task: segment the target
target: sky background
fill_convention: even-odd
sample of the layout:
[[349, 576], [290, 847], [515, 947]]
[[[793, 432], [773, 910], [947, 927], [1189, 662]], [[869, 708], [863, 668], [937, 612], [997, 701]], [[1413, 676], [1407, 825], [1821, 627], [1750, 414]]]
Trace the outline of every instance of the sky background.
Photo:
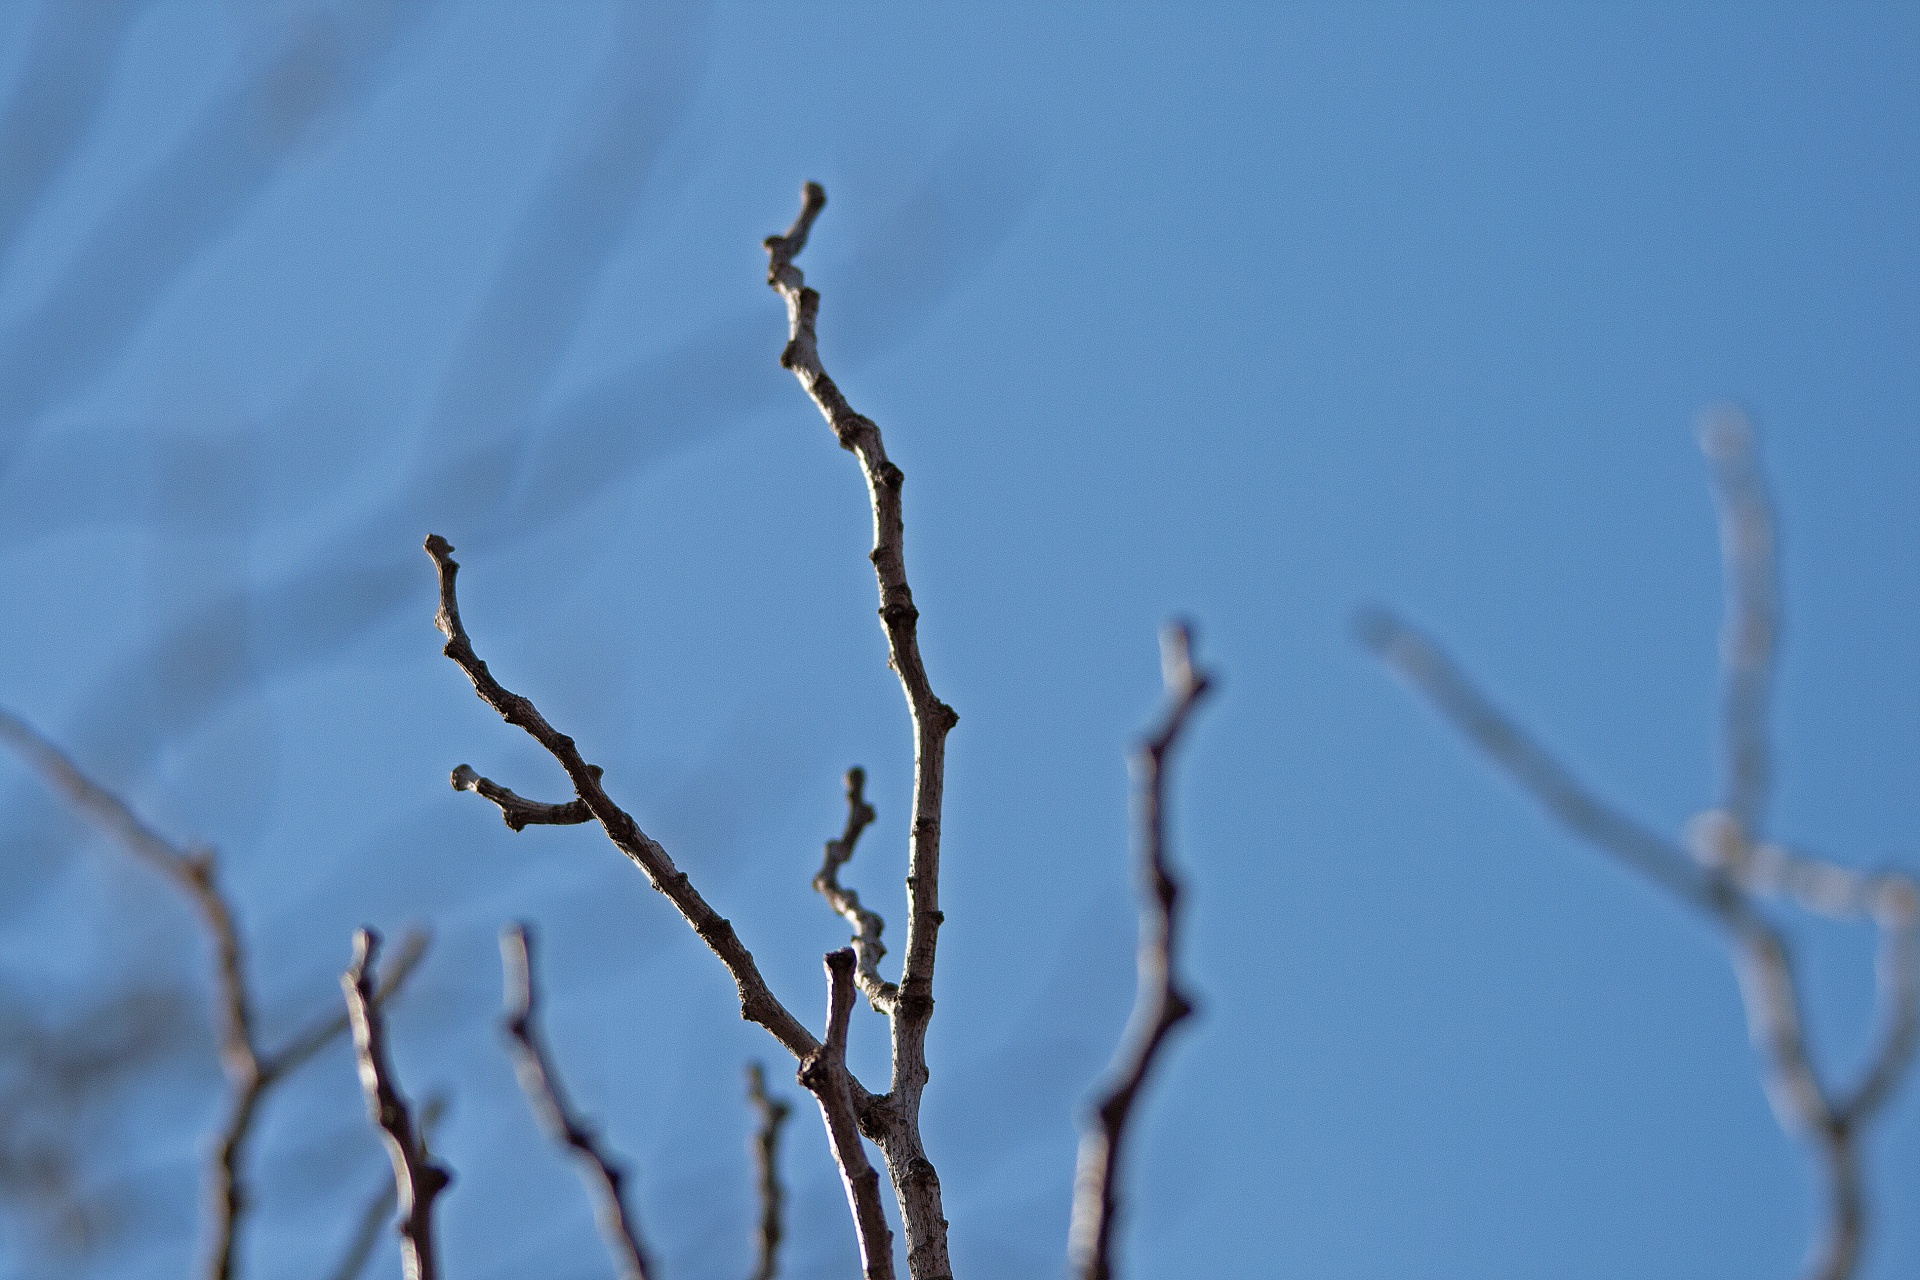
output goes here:
[[[390, 1024], [405, 1088], [451, 1099], [437, 1144], [459, 1179], [440, 1205], [447, 1272], [462, 1279], [609, 1274], [574, 1172], [534, 1129], [496, 1035], [498, 926], [525, 917], [541, 930], [550, 1042], [576, 1097], [634, 1169], [633, 1206], [670, 1278], [744, 1275], [754, 1206], [740, 1065], [756, 1056], [803, 1102], [765, 1033], [741, 1023], [722, 968], [594, 828], [506, 831], [491, 807], [446, 785], [461, 761], [534, 796], [565, 797], [558, 768], [481, 704], [438, 648], [426, 532], [456, 544], [466, 624], [499, 677], [538, 702], [751, 945], [779, 994], [812, 1022], [825, 1004], [819, 959], [846, 931], [806, 886], [858, 762], [881, 814], [845, 876], [899, 931], [911, 739], [874, 611], [865, 487], [778, 359], [785, 326], [758, 241], [788, 224], [806, 178], [831, 196], [800, 265], [822, 293], [822, 356], [904, 470], [908, 560], [933, 687], [961, 716], [949, 748], [941, 961], [925, 1119], [961, 1276], [1052, 1277], [1061, 1265], [1077, 1113], [1124, 1025], [1133, 985], [1125, 751], [1158, 707], [1157, 625], [1187, 614], [1222, 684], [1177, 761], [1176, 856], [1191, 889], [1189, 965], [1205, 1015], [1173, 1045], [1136, 1132], [1123, 1263], [1128, 1276], [1791, 1278], [1814, 1220], [1811, 1164], [1767, 1112], [1719, 939], [1677, 905], [1558, 831], [1349, 638], [1356, 607], [1387, 602], [1431, 632], [1603, 794], [1672, 835], [1717, 794], [1719, 556], [1695, 416], [1730, 398], [1752, 411], [1782, 518], [1786, 606], [1775, 830], [1850, 865], [1920, 868], [1920, 6], [927, 7], [59, 0], [0, 11], [0, 696], [177, 838], [216, 842], [249, 939], [269, 1038], [334, 1005], [353, 926], [430, 925], [436, 946]], [[204, 1024], [204, 947], [182, 905], [1, 764], [0, 973], [7, 1017], [54, 1034], [132, 990], [191, 1010], [139, 1070], [55, 1111], [106, 1224], [94, 1249], [65, 1253], [17, 1196], [0, 1239], [0, 1271], [28, 1276], [181, 1274], [195, 1250], [200, 1151], [221, 1091]], [[273, 1097], [261, 1136], [247, 1275], [325, 1276], [384, 1167], [340, 1045]], [[1821, 1062], [1854, 1063], [1872, 1023], [1871, 931], [1795, 920], [1793, 931]], [[1920, 1273], [1920, 1088], [1908, 1087], [1870, 1138], [1873, 1280]], [[797, 1106], [786, 1153], [792, 1277], [850, 1275], [853, 1235], [814, 1114]], [[883, 1024], [856, 1014], [855, 1065], [883, 1080]]]

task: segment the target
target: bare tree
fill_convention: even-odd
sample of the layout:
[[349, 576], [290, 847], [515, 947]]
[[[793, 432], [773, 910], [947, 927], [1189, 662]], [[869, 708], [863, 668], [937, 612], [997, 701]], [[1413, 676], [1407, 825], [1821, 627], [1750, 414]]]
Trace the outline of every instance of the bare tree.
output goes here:
[[[1769, 838], [1765, 829], [1773, 766], [1768, 724], [1780, 624], [1776, 522], [1757, 459], [1752, 429], [1744, 417], [1728, 408], [1705, 416], [1699, 434], [1717, 497], [1727, 602], [1721, 645], [1724, 679], [1721, 746], [1725, 774], [1718, 803], [1692, 820], [1683, 843], [1657, 832], [1602, 801], [1491, 702], [1442, 651], [1409, 625], [1384, 612], [1366, 612], [1357, 622], [1361, 639], [1501, 769], [1574, 834], [1656, 882], [1720, 931], [1729, 947], [1767, 1097], [1782, 1128], [1811, 1148], [1825, 1187], [1824, 1217], [1805, 1264], [1807, 1280], [1848, 1280], [1860, 1263], [1868, 1216], [1860, 1143], [1911, 1066], [1920, 1036], [1920, 886], [1904, 874], [1856, 871]], [[1773, 898], [1828, 917], [1873, 923], [1879, 933], [1878, 992], [1881, 1020], [1864, 1068], [1851, 1085], [1834, 1084], [1818, 1070], [1807, 1041], [1790, 952], [1782, 930], [1760, 906]]]
[[[743, 1017], [764, 1027], [798, 1063], [797, 1079], [817, 1100], [846, 1192], [867, 1280], [890, 1280], [895, 1273], [892, 1236], [866, 1141], [879, 1148], [903, 1227], [911, 1280], [951, 1280], [940, 1180], [922, 1141], [919, 1109], [928, 1078], [926, 1038], [934, 1007], [945, 739], [958, 716], [934, 694], [918, 648], [918, 617], [905, 569], [900, 469], [887, 457], [878, 426], [853, 410], [820, 361], [815, 326], [820, 300], [794, 263], [827, 199], [820, 185], [808, 183], [792, 227], [767, 239], [770, 284], [787, 304], [790, 337], [779, 361], [796, 375], [842, 447], [856, 455], [867, 483], [874, 524], [873, 562], [891, 665], [899, 678], [915, 733], [913, 805], [908, 829], [906, 953], [898, 982], [881, 976], [883, 922], [838, 877], [876, 813], [864, 798], [864, 771], [847, 772], [847, 816], [841, 836], [828, 842], [813, 886], [855, 930], [851, 944], [824, 956], [829, 1004], [824, 1031], [818, 1038], [768, 987], [749, 949], [667, 853], [603, 788], [603, 773], [527, 699], [505, 688], [477, 655], [459, 614], [451, 545], [436, 534], [425, 541], [440, 578], [437, 624], [446, 637], [445, 651], [504, 720], [530, 734], [566, 771], [576, 797], [560, 804], [530, 800], [462, 765], [452, 772], [452, 785], [495, 803], [510, 829], [595, 822], [681, 914], [734, 978]], [[1172, 1030], [1193, 1008], [1175, 975], [1177, 888], [1166, 857], [1165, 763], [1211, 681], [1193, 664], [1189, 630], [1177, 625], [1163, 640], [1163, 671], [1171, 706], [1142, 749], [1139, 764], [1142, 913], [1139, 998], [1132, 1031], [1082, 1145], [1072, 1232], [1075, 1270], [1088, 1280], [1112, 1275], [1121, 1142], [1141, 1088]], [[615, 1257], [628, 1276], [650, 1275], [622, 1194], [617, 1169], [570, 1111], [532, 1026], [533, 981], [523, 932], [505, 938], [510, 1033], [524, 1086], [552, 1135], [579, 1156]], [[387, 1068], [363, 1048], [362, 1074], [389, 1139], [409, 1242], [411, 1275], [431, 1275], [430, 1228], [420, 1221], [438, 1184], [409, 1196], [422, 1176], [403, 1111], [396, 1120]], [[860, 996], [890, 1024], [891, 1078], [883, 1093], [863, 1085], [845, 1061], [849, 1021]], [[769, 1178], [771, 1138], [763, 1135], [760, 1277], [771, 1275], [779, 1233], [777, 1185]]]

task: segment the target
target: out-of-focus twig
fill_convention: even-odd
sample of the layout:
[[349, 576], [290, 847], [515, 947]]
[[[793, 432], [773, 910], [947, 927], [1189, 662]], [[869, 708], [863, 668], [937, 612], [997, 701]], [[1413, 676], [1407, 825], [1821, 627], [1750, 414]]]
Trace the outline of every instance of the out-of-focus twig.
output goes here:
[[1167, 627], [1162, 636], [1163, 680], [1168, 700], [1164, 717], [1135, 753], [1138, 869], [1142, 899], [1138, 945], [1138, 988], [1129, 1030], [1110, 1070], [1110, 1080], [1087, 1121], [1078, 1151], [1069, 1237], [1071, 1270], [1079, 1280], [1107, 1280], [1114, 1274], [1115, 1230], [1118, 1217], [1120, 1156], [1129, 1118], [1167, 1037], [1195, 1008], [1177, 973], [1179, 887], [1167, 859], [1166, 780], [1168, 760], [1196, 706], [1211, 688], [1211, 677], [1192, 663], [1190, 628], [1180, 622]]
[[531, 933], [524, 923], [503, 928], [500, 937], [504, 995], [502, 1028], [508, 1039], [517, 1077], [538, 1120], [552, 1138], [573, 1153], [595, 1203], [595, 1214], [602, 1234], [622, 1280], [650, 1280], [651, 1271], [634, 1219], [623, 1197], [624, 1168], [604, 1152], [597, 1135], [569, 1106], [561, 1082], [550, 1062], [536, 1022], [538, 991], [533, 969]]
[[756, 1264], [749, 1280], [775, 1280], [778, 1273], [778, 1251], [782, 1240], [784, 1194], [778, 1171], [778, 1156], [781, 1130], [792, 1112], [788, 1103], [767, 1093], [762, 1065], [754, 1061], [746, 1069], [748, 1099], [758, 1115], [758, 1124], [752, 1145], [760, 1214], [756, 1238]]
[[[1857, 1270], [1865, 1236], [1868, 1203], [1859, 1150], [1862, 1133], [1910, 1068], [1920, 1041], [1920, 886], [1900, 873], [1866, 874], [1760, 839], [1771, 775], [1768, 711], [1779, 625], [1775, 519], [1755, 457], [1751, 427], [1736, 411], [1719, 409], [1705, 418], [1698, 436], [1711, 466], [1719, 508], [1727, 598], [1722, 647], [1726, 689], [1721, 728], [1726, 777], [1720, 804], [1692, 821], [1685, 850], [1593, 798], [1565, 769], [1503, 714], [1432, 642], [1390, 614], [1371, 610], [1359, 619], [1359, 635], [1379, 656], [1566, 827], [1697, 908], [1726, 934], [1767, 1096], [1782, 1129], [1802, 1137], [1815, 1155], [1825, 1183], [1827, 1212], [1806, 1263], [1806, 1280], [1849, 1280]], [[1881, 934], [1876, 979], [1882, 1013], [1865, 1068], [1853, 1088], [1837, 1088], [1823, 1081], [1810, 1052], [1789, 949], [1782, 934], [1755, 903], [1758, 896], [1781, 898], [1825, 916], [1874, 921]]]
[[[208, 1175], [208, 1228], [203, 1273], [214, 1280], [229, 1280], [235, 1272], [240, 1225], [249, 1202], [243, 1169], [257, 1111], [269, 1090], [347, 1030], [345, 1014], [323, 1018], [295, 1035], [277, 1051], [265, 1050], [258, 1044], [247, 977], [244, 941], [216, 873], [215, 854], [210, 848], [179, 848], [146, 824], [116, 795], [90, 778], [47, 738], [14, 714], [0, 709], [0, 736], [66, 801], [147, 866], [175, 885], [190, 900], [213, 944], [215, 994], [219, 1024], [218, 1054], [230, 1088], [226, 1114], [213, 1142]], [[428, 941], [423, 933], [409, 931], [371, 997], [377, 1004], [396, 993], [423, 955]]]
[[[382, 1230], [393, 1218], [397, 1197], [395, 1183], [390, 1173], [383, 1172], [374, 1195], [369, 1198], [356, 1222], [355, 1229], [339, 1262], [329, 1274], [329, 1280], [359, 1280], [378, 1243]], [[423, 1102], [420, 1126], [423, 1147], [429, 1147], [433, 1133], [445, 1111], [446, 1099], [444, 1094], [433, 1094]]]
[[374, 999], [372, 967], [379, 944], [378, 934], [364, 927], [355, 933], [353, 960], [341, 979], [351, 1023], [359, 1076], [371, 1120], [383, 1135], [393, 1167], [403, 1262], [408, 1280], [436, 1280], [438, 1272], [433, 1236], [433, 1201], [451, 1182], [451, 1174], [432, 1161], [398, 1086], [386, 1052], [382, 1011]]

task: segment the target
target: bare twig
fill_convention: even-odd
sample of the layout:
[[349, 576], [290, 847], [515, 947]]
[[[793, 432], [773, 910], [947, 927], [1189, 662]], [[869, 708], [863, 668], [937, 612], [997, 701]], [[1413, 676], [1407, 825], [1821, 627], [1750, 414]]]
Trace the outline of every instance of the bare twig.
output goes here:
[[[1735, 412], [1721, 410], [1703, 421], [1699, 439], [1712, 467], [1719, 510], [1728, 603], [1722, 643], [1726, 688], [1722, 725], [1727, 775], [1720, 804], [1689, 824], [1687, 852], [1595, 799], [1556, 761], [1502, 714], [1432, 643], [1393, 616], [1373, 611], [1360, 619], [1359, 634], [1381, 657], [1565, 826], [1603, 851], [1644, 873], [1712, 920], [1726, 935], [1767, 1097], [1783, 1130], [1801, 1136], [1815, 1154], [1825, 1182], [1827, 1215], [1806, 1263], [1807, 1280], [1848, 1280], [1857, 1270], [1868, 1216], [1858, 1148], [1862, 1131], [1908, 1072], [1920, 1039], [1920, 892], [1909, 878], [1895, 874], [1867, 875], [1760, 839], [1771, 774], [1767, 719], [1779, 625], [1775, 520], [1756, 459], [1750, 425]], [[1867, 1065], [1853, 1089], [1839, 1092], [1823, 1082], [1808, 1047], [1791, 958], [1783, 936], [1755, 905], [1755, 894], [1784, 898], [1820, 915], [1873, 920], [1881, 930], [1877, 983], [1882, 1013]]]
[[806, 183], [798, 216], [786, 233], [766, 238], [769, 283], [787, 303], [789, 336], [780, 364], [792, 371], [825, 418], [837, 441], [859, 459], [869, 490], [874, 529], [873, 562], [890, 659], [905, 695], [915, 732], [915, 762], [907, 883], [907, 940], [899, 988], [890, 1013], [892, 1074], [885, 1107], [863, 1114], [863, 1129], [879, 1144], [887, 1164], [904, 1224], [910, 1272], [915, 1280], [946, 1280], [951, 1274], [938, 1176], [925, 1154], [919, 1130], [919, 1109], [926, 1082], [925, 1041], [934, 1005], [932, 984], [941, 914], [938, 889], [945, 739], [958, 716], [932, 692], [917, 643], [917, 611], [905, 572], [901, 492], [904, 475], [887, 456], [878, 426], [852, 409], [819, 360], [816, 326], [820, 297], [794, 264], [827, 197], [819, 184]]
[[1721, 807], [1738, 822], [1745, 840], [1759, 839], [1771, 780], [1771, 754], [1767, 725], [1780, 623], [1776, 521], [1756, 456], [1751, 425], [1737, 409], [1725, 405], [1703, 416], [1698, 429], [1699, 445], [1709, 461], [1717, 501], [1727, 602], [1721, 645], [1725, 680], [1723, 727], [1726, 777]]
[[[763, 1025], [799, 1061], [819, 1047], [815, 1038], [770, 991], [752, 956], [726, 919], [718, 915], [677, 867], [661, 845], [643, 832], [635, 820], [611, 800], [600, 783], [602, 770], [585, 762], [572, 739], [551, 727], [531, 701], [502, 687], [475, 652], [460, 619], [455, 587], [458, 564], [451, 558], [452, 546], [440, 535], [429, 535], [424, 546], [439, 572], [439, 606], [435, 622], [447, 639], [442, 651], [466, 673], [480, 697], [509, 723], [524, 730], [544, 747], [567, 772], [579, 799], [617, 847], [646, 874], [653, 887], [667, 897], [729, 971], [737, 986], [743, 1019]], [[456, 770], [455, 787], [463, 790], [463, 775]], [[503, 808], [513, 826], [513, 811]]]
[[503, 1030], [508, 1038], [518, 1079], [538, 1120], [554, 1140], [572, 1151], [595, 1203], [596, 1220], [622, 1280], [649, 1280], [651, 1272], [637, 1229], [622, 1193], [625, 1170], [604, 1152], [594, 1131], [571, 1110], [557, 1074], [552, 1068], [536, 1023], [538, 992], [532, 966], [532, 939], [527, 925], [517, 924], [503, 928], [500, 937], [504, 992]]
[[[203, 1274], [215, 1280], [229, 1280], [235, 1271], [240, 1225], [249, 1202], [244, 1177], [245, 1155], [255, 1119], [267, 1092], [348, 1029], [344, 1013], [317, 1022], [274, 1052], [261, 1049], [255, 1032], [243, 939], [217, 875], [213, 849], [178, 847], [147, 825], [117, 796], [91, 779], [46, 737], [11, 713], [0, 709], [0, 734], [47, 784], [140, 861], [175, 885], [190, 900], [213, 944], [219, 1056], [230, 1090], [224, 1119], [212, 1145], [207, 1176], [207, 1241]], [[396, 993], [425, 951], [426, 935], [409, 932], [374, 996], [377, 1003]]]
[[[329, 1280], [358, 1280], [378, 1243], [382, 1228], [392, 1220], [397, 1199], [395, 1182], [390, 1173], [382, 1173], [376, 1192], [366, 1203], [339, 1263], [329, 1275]], [[445, 1110], [446, 1100], [442, 1093], [428, 1096], [422, 1107], [421, 1128], [423, 1148], [430, 1143], [432, 1134]]]
[[881, 937], [885, 923], [879, 915], [863, 907], [857, 893], [839, 884], [838, 870], [850, 860], [862, 831], [875, 819], [875, 810], [864, 799], [865, 770], [854, 766], [845, 775], [848, 814], [843, 832], [839, 838], [826, 842], [821, 870], [813, 877], [812, 888], [826, 898], [832, 909], [856, 929], [851, 944], [858, 960], [855, 981], [876, 1012], [891, 1013], [898, 997], [898, 986], [880, 977], [877, 965], [886, 953]]
[[379, 944], [378, 934], [364, 927], [355, 933], [353, 961], [341, 979], [350, 1018], [360, 1079], [371, 1119], [385, 1140], [393, 1167], [404, 1269], [408, 1280], [434, 1280], [438, 1273], [433, 1238], [432, 1202], [451, 1183], [450, 1173], [432, 1161], [398, 1086], [387, 1056], [382, 1013], [373, 999], [373, 980], [370, 972]]
[[[453, 770], [451, 777], [453, 789], [473, 792], [499, 806], [506, 825], [514, 831], [519, 831], [530, 825], [578, 825], [593, 821], [593, 815], [584, 802], [578, 799], [563, 804], [551, 804], [526, 799], [478, 774], [469, 765], [461, 764]], [[600, 772], [597, 766], [588, 766], [598, 777]]]
[[843, 948], [825, 955], [829, 986], [828, 1028], [820, 1048], [802, 1064], [797, 1077], [818, 1101], [855, 1222], [865, 1280], [893, 1280], [892, 1236], [881, 1201], [879, 1176], [867, 1158], [856, 1118], [845, 1059], [849, 1017], [857, 996], [853, 976], [857, 961], [852, 948]]
[[778, 1251], [782, 1240], [784, 1194], [778, 1171], [778, 1154], [781, 1130], [792, 1112], [789, 1103], [768, 1094], [765, 1088], [764, 1070], [759, 1062], [753, 1062], [746, 1069], [749, 1102], [755, 1108], [759, 1121], [753, 1143], [760, 1216], [757, 1233], [756, 1264], [749, 1280], [774, 1280], [778, 1273]]
[[1129, 1031], [1109, 1071], [1110, 1081], [1086, 1123], [1078, 1152], [1069, 1238], [1071, 1269], [1078, 1280], [1107, 1280], [1113, 1274], [1121, 1147], [1132, 1110], [1170, 1032], [1195, 1009], [1176, 972], [1179, 886], [1167, 861], [1166, 810], [1166, 767], [1171, 753], [1197, 704], [1211, 688], [1210, 676], [1192, 665], [1190, 628], [1180, 622], [1167, 627], [1162, 636], [1162, 666], [1168, 706], [1158, 727], [1143, 741], [1135, 755], [1139, 879], [1142, 898], [1138, 947], [1138, 988]]

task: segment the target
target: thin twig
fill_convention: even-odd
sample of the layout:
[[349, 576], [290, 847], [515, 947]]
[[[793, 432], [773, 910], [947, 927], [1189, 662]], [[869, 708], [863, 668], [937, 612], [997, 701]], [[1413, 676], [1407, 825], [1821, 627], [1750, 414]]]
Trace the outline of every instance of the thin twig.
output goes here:
[[[382, 1230], [393, 1218], [397, 1198], [395, 1182], [390, 1173], [383, 1172], [374, 1195], [367, 1201], [340, 1261], [329, 1275], [329, 1280], [358, 1280], [378, 1243]], [[423, 1147], [430, 1144], [432, 1134], [445, 1111], [445, 1095], [435, 1093], [427, 1098], [422, 1106], [421, 1127]]]
[[[578, 799], [563, 804], [552, 804], [529, 800], [479, 774], [468, 765], [462, 763], [453, 770], [451, 780], [454, 789], [478, 794], [497, 805], [507, 826], [517, 832], [530, 825], [578, 825], [593, 821], [593, 815], [584, 802]], [[599, 776], [598, 766], [589, 766]]]
[[1177, 973], [1179, 886], [1167, 861], [1166, 778], [1168, 759], [1194, 709], [1211, 687], [1211, 676], [1192, 665], [1190, 628], [1177, 622], [1162, 634], [1163, 680], [1169, 703], [1161, 722], [1135, 753], [1138, 867], [1142, 900], [1138, 945], [1138, 988], [1128, 1033], [1109, 1070], [1110, 1082], [1089, 1117], [1079, 1146], [1069, 1236], [1071, 1270], [1079, 1280], [1107, 1280], [1113, 1274], [1119, 1197], [1120, 1156], [1129, 1118], [1161, 1049], [1174, 1028], [1195, 1011]]
[[[729, 971], [737, 987], [743, 1019], [763, 1025], [799, 1061], [818, 1049], [818, 1041], [771, 992], [750, 952], [739, 939], [730, 922], [713, 910], [659, 843], [644, 833], [634, 819], [610, 799], [600, 782], [603, 770], [584, 761], [572, 739], [553, 728], [530, 700], [509, 691], [495, 679], [475, 651], [461, 621], [455, 587], [458, 564], [451, 558], [452, 546], [439, 535], [429, 535], [424, 545], [439, 574], [439, 606], [434, 622], [447, 639], [442, 651], [466, 673], [480, 697], [511, 725], [523, 729], [546, 749], [568, 774], [578, 797], [615, 845], [646, 874], [653, 887], [667, 897]], [[457, 789], [480, 789], [461, 787], [462, 774], [455, 772]], [[502, 807], [513, 826], [512, 811]]]
[[826, 898], [832, 909], [855, 928], [851, 943], [857, 958], [856, 983], [876, 1012], [891, 1013], [899, 994], [897, 985], [881, 978], [877, 965], [887, 952], [881, 939], [885, 921], [876, 913], [864, 908], [857, 893], [839, 884], [838, 870], [850, 860], [861, 833], [875, 818], [875, 811], [864, 797], [865, 771], [857, 766], [846, 771], [845, 781], [848, 812], [842, 835], [825, 843], [822, 866], [813, 879], [812, 888]]
[[1699, 445], [1709, 462], [1717, 502], [1727, 603], [1721, 645], [1725, 682], [1723, 726], [1726, 777], [1721, 807], [1739, 823], [1744, 840], [1760, 839], [1771, 778], [1771, 751], [1767, 727], [1780, 625], [1776, 520], [1757, 459], [1751, 425], [1737, 409], [1727, 406], [1705, 414], [1698, 428]]
[[775, 1280], [778, 1273], [778, 1251], [782, 1240], [784, 1194], [778, 1171], [778, 1158], [781, 1130], [792, 1112], [789, 1103], [768, 1094], [765, 1087], [764, 1071], [760, 1063], [752, 1062], [746, 1069], [748, 1099], [758, 1115], [758, 1125], [752, 1143], [760, 1214], [757, 1232], [756, 1264], [749, 1280]]
[[370, 973], [379, 944], [378, 934], [364, 927], [355, 933], [353, 961], [340, 978], [350, 1017], [360, 1079], [371, 1119], [385, 1140], [393, 1167], [404, 1269], [408, 1280], [435, 1280], [438, 1273], [433, 1237], [432, 1202], [450, 1183], [452, 1175], [431, 1160], [420, 1132], [414, 1127], [406, 1100], [400, 1093], [386, 1051], [382, 1012], [373, 999], [373, 979]]
[[[202, 1274], [213, 1280], [230, 1280], [236, 1269], [240, 1226], [249, 1203], [244, 1171], [246, 1151], [265, 1094], [348, 1029], [345, 1013], [319, 1021], [274, 1052], [261, 1049], [254, 1026], [243, 939], [217, 875], [214, 850], [176, 846], [139, 818], [116, 794], [89, 778], [70, 757], [22, 719], [0, 709], [0, 734], [55, 791], [141, 862], [179, 888], [193, 906], [213, 945], [219, 1057], [230, 1088], [224, 1118], [211, 1147], [207, 1175], [207, 1238]], [[425, 951], [426, 935], [410, 931], [373, 997], [377, 1003], [396, 993]]]
[[857, 959], [850, 947], [828, 953], [824, 959], [829, 985], [829, 1009], [827, 1031], [820, 1048], [801, 1065], [797, 1079], [817, 1098], [856, 1227], [864, 1280], [893, 1280], [892, 1236], [881, 1201], [879, 1176], [867, 1158], [853, 1104], [845, 1058], [849, 1017], [856, 999], [854, 976]]
[[887, 456], [878, 426], [853, 410], [820, 361], [816, 328], [820, 297], [794, 265], [827, 198], [819, 184], [806, 183], [798, 215], [788, 231], [764, 240], [769, 257], [768, 282], [787, 304], [789, 335], [780, 364], [794, 373], [827, 422], [837, 441], [859, 459], [869, 492], [875, 536], [870, 558], [875, 570], [890, 662], [900, 681], [915, 730], [915, 762], [908, 865], [906, 945], [899, 987], [890, 1015], [892, 1074], [885, 1107], [863, 1113], [863, 1125], [883, 1151], [901, 1211], [913, 1280], [947, 1280], [952, 1275], [938, 1177], [924, 1150], [919, 1129], [919, 1107], [928, 1076], [924, 1045], [934, 1005], [933, 982], [938, 930], [943, 918], [939, 904], [939, 869], [945, 738], [958, 720], [953, 710], [933, 694], [917, 644], [917, 612], [905, 571], [901, 493], [904, 475]]
[[508, 1038], [517, 1077], [536, 1117], [554, 1140], [572, 1151], [595, 1204], [595, 1215], [602, 1235], [622, 1280], [650, 1280], [651, 1270], [632, 1215], [623, 1198], [624, 1168], [604, 1152], [594, 1131], [570, 1108], [559, 1078], [548, 1057], [536, 1021], [539, 992], [533, 971], [531, 934], [525, 923], [506, 926], [500, 934], [504, 995], [502, 1028]]

